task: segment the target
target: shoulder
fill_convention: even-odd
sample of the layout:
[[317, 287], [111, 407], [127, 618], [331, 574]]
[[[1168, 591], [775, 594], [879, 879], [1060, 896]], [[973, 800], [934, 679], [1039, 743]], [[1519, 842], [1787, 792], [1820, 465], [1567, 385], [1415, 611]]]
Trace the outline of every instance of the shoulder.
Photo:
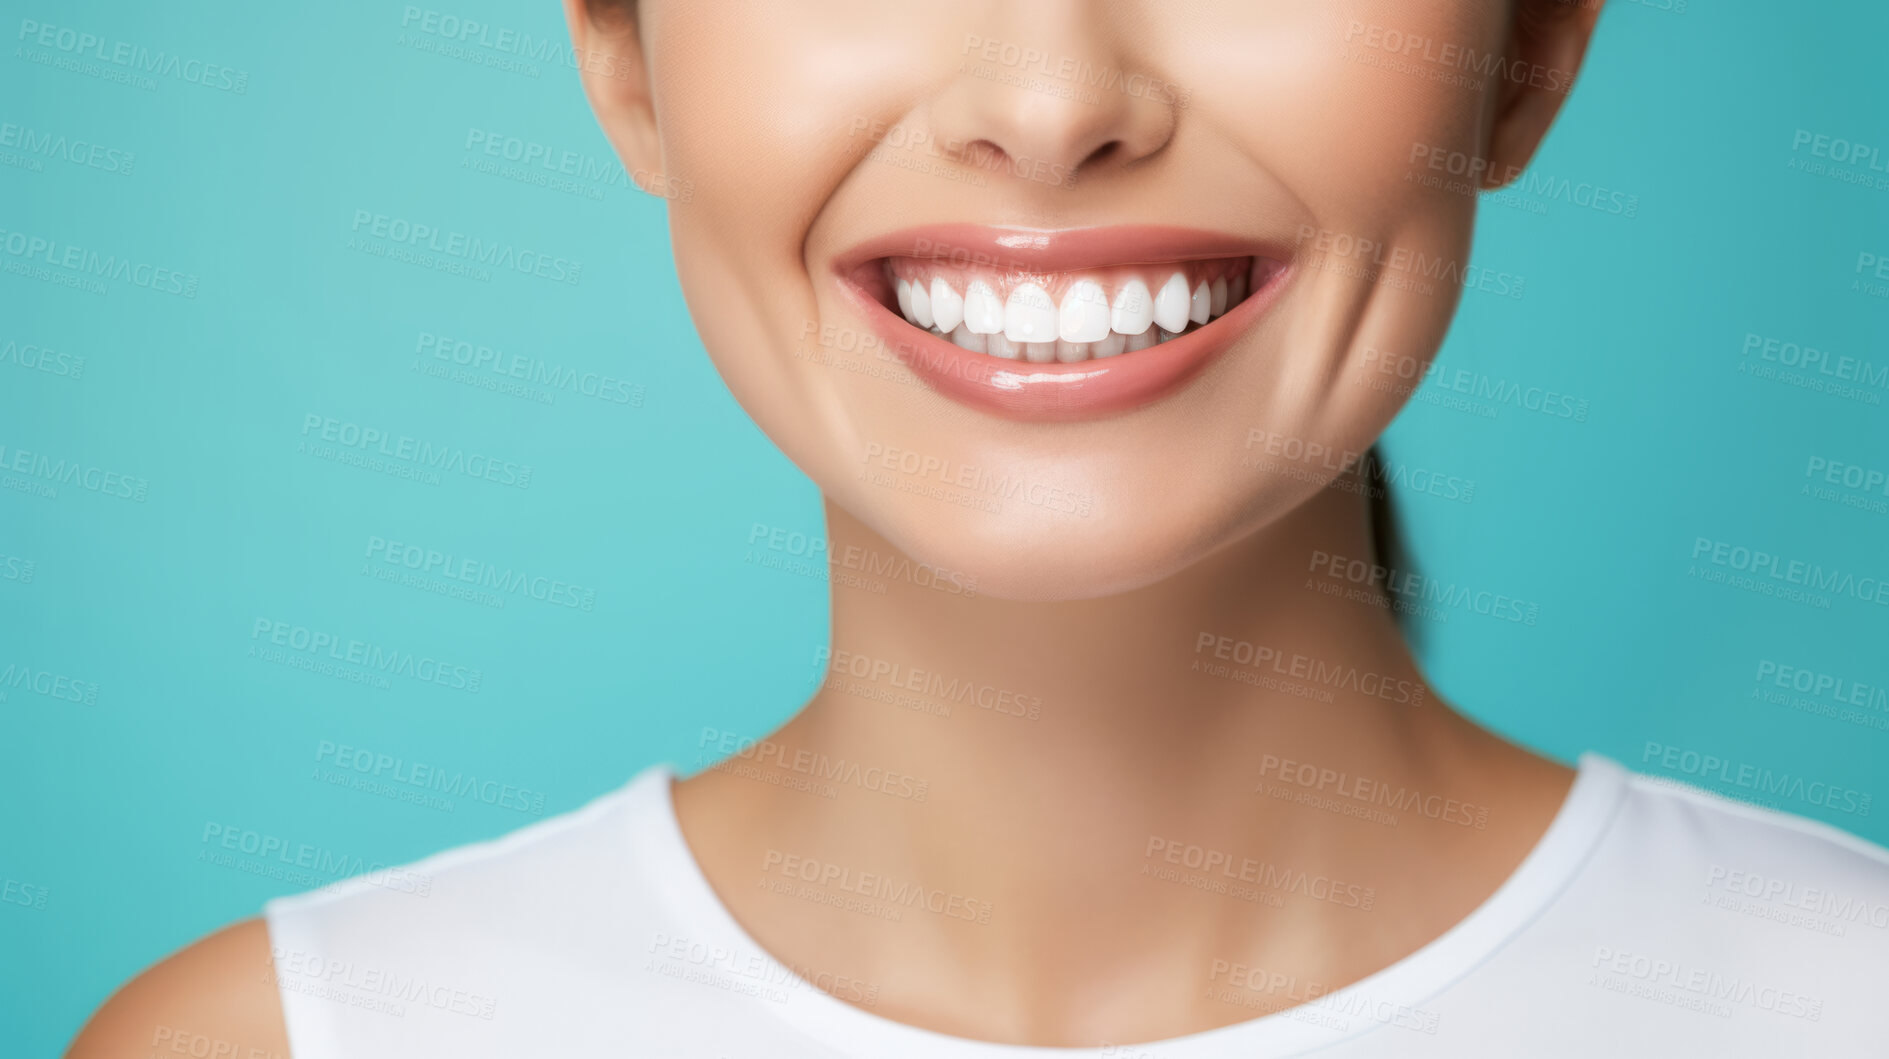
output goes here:
[[275, 983], [267, 928], [261, 919], [249, 919], [214, 933], [158, 963], [127, 983], [96, 1012], [74, 1041], [68, 1053], [71, 1059], [118, 1059], [180, 1049], [186, 1054], [226, 1055], [246, 1059], [286, 1059], [291, 1054]]
[[[1723, 1015], [1742, 1008], [1855, 1032], [1889, 1030], [1872, 990], [1889, 966], [1889, 850], [1837, 828], [1789, 812], [1752, 805], [1668, 780], [1636, 775], [1603, 760], [1618, 778], [1609, 822], [1550, 917], [1564, 930], [1565, 956], [1603, 987], [1711, 1001]], [[1786, 783], [1761, 794], [1785, 805], [1835, 804]]]
[[[1734, 800], [1693, 786], [1631, 773], [1626, 780], [1620, 838], [1636, 846], [1636, 854], [1669, 871], [1688, 870], [1700, 884], [1720, 893], [1756, 898], [1848, 917], [1871, 919], [1889, 941], [1889, 850], [1842, 829], [1790, 812]], [[1775, 786], [1779, 803], [1868, 809], [1868, 801], [1841, 803], [1830, 799], [1826, 785], [1785, 776]]]

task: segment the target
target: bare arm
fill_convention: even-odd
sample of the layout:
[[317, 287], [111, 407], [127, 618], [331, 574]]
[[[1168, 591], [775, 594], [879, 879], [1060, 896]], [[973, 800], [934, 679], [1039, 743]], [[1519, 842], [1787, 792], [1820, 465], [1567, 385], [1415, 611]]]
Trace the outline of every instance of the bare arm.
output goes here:
[[210, 935], [158, 963], [127, 983], [94, 1014], [70, 1046], [67, 1059], [140, 1059], [171, 1054], [217, 1056], [226, 1059], [289, 1059], [290, 1053], [273, 971], [266, 925], [260, 918], [246, 920]]

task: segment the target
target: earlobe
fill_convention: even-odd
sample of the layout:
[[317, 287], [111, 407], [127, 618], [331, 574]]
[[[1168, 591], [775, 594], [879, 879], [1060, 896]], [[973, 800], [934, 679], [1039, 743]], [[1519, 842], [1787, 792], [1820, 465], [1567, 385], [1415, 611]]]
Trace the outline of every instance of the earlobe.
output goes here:
[[1501, 188], [1517, 178], [1532, 159], [1573, 86], [1601, 9], [1600, 0], [1518, 0], [1518, 12], [1512, 23], [1509, 44], [1502, 63], [1491, 71], [1497, 100], [1486, 153], [1488, 162], [1482, 182], [1484, 189]]
[[588, 0], [562, 0], [572, 40], [572, 53], [586, 96], [604, 134], [638, 187], [661, 195], [664, 182], [663, 154], [656, 124], [648, 68], [641, 46], [641, 32], [635, 16], [627, 11], [618, 17], [594, 18]]

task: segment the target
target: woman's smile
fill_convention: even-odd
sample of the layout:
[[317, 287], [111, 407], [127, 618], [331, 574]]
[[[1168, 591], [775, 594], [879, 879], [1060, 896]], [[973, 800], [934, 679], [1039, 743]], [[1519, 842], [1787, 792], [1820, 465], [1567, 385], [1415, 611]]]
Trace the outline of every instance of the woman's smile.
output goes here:
[[1086, 418], [1129, 410], [1163, 397], [1232, 345], [1275, 302], [1289, 275], [1289, 253], [1278, 243], [1172, 227], [1118, 226], [1053, 231], [955, 225], [908, 230], [866, 243], [841, 256], [836, 266], [843, 290], [891, 350], [938, 393], [983, 411], [1023, 421]]

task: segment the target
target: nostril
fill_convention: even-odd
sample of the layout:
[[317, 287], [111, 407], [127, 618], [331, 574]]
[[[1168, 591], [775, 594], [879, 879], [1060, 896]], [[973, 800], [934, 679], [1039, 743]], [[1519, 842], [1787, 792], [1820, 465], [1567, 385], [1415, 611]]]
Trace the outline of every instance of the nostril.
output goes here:
[[1094, 150], [1078, 164], [1077, 169], [1087, 166], [1103, 162], [1120, 153], [1124, 145], [1122, 140], [1110, 140]]

